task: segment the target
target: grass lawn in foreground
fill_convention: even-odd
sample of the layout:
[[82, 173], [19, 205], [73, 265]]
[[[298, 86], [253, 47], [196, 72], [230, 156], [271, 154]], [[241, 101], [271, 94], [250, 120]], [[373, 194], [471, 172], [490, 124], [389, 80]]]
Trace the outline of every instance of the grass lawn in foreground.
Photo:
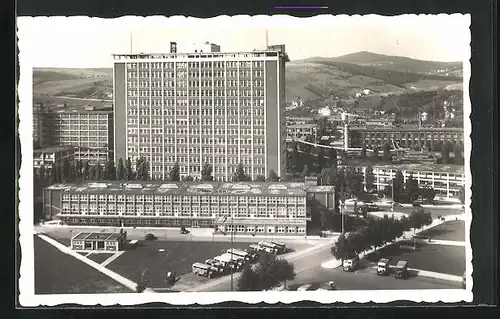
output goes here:
[[[207, 259], [220, 255], [231, 247], [231, 243], [223, 242], [214, 242], [162, 241], [140, 241], [135, 247], [127, 251], [108, 265], [107, 268], [135, 282], [140, 281], [142, 271], [147, 269], [144, 279], [149, 287], [154, 288], [158, 288], [167, 287], [168, 285], [165, 281], [166, 272], [171, 271], [175, 272], [179, 276], [191, 272], [192, 264], [196, 262], [203, 262]], [[248, 248], [249, 243], [234, 243], [234, 248], [241, 249]]]
[[111, 253], [93, 253], [89, 255], [86, 257], [99, 264], [101, 264], [102, 263], [109, 258], [115, 254]]
[[86, 264], [71, 256], [63, 253], [56, 248], [35, 235], [34, 241], [35, 281], [35, 294], [58, 294], [99, 293], [126, 293], [132, 291]]

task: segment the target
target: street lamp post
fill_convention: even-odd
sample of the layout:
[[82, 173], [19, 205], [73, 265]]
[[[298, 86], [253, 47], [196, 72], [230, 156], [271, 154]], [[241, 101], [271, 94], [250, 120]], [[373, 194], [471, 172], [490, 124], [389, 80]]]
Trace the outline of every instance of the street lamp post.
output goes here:
[[391, 212], [394, 212], [394, 207], [395, 203], [394, 196], [394, 177], [392, 180], [391, 195], [392, 197]]
[[233, 218], [233, 213], [231, 213], [231, 275], [231, 291], [233, 291], [233, 253], [234, 235], [234, 230], [235, 232]]

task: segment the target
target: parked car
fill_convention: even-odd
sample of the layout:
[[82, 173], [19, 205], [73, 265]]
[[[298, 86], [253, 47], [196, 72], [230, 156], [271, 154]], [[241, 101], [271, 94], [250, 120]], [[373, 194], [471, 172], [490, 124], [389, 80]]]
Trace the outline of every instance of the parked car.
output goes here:
[[144, 238], [147, 241], [152, 241], [157, 239], [157, 238], [154, 234], [150, 233], [147, 233]]
[[165, 278], [166, 282], [170, 285], [173, 285], [175, 283], [176, 279], [176, 273], [174, 272], [170, 272], [170, 271], [166, 273], [166, 280]]
[[412, 204], [413, 207], [422, 207], [421, 204], [421, 202], [419, 201], [414, 201]]
[[344, 259], [342, 267], [343, 271], [355, 271], [357, 267], [359, 262], [359, 257], [357, 256], [355, 256], [351, 258]]
[[181, 227], [180, 232], [182, 234], [188, 234], [189, 232], [185, 227]]
[[297, 291], [305, 291], [312, 290], [312, 284], [305, 284], [297, 288]]
[[316, 291], [331, 290], [337, 290], [336, 285], [334, 281], [329, 281], [325, 283]]

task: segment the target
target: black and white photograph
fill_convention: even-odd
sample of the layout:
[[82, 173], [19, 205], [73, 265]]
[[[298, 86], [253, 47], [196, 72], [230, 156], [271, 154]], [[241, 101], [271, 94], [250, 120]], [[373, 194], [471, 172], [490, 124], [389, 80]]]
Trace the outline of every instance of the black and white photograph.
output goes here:
[[377, 16], [324, 15], [304, 19], [283, 15], [257, 16], [221, 16], [207, 19], [176, 16], [124, 17], [111, 19], [84, 17], [18, 17], [20, 79], [19, 84], [19, 131], [22, 149], [20, 180], [19, 226], [21, 255], [19, 287], [21, 306], [49, 306], [67, 303], [86, 305], [138, 305], [150, 302], [161, 302], [173, 305], [208, 305], [226, 301], [289, 303], [306, 300], [329, 304], [337, 302], [384, 303], [401, 300], [450, 303], [472, 300], [471, 194], [471, 103], [469, 98], [470, 58], [470, 16], [460, 14]]

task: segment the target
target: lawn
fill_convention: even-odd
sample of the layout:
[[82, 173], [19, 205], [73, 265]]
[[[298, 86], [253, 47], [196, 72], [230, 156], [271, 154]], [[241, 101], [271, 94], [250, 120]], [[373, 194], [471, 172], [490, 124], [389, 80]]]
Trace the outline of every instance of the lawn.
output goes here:
[[102, 263], [109, 258], [115, 254], [112, 253], [95, 253], [88, 255], [87, 258], [100, 264]]
[[[136, 247], [126, 252], [107, 266], [111, 270], [135, 282], [139, 281], [143, 270], [147, 269], [144, 279], [147, 281], [149, 287], [154, 288], [160, 288], [168, 286], [165, 280], [166, 272], [170, 271], [174, 272], [179, 276], [191, 272], [192, 264], [196, 262], [203, 262], [207, 259], [212, 258], [223, 253], [226, 250], [231, 247], [231, 243], [221, 242], [217, 242], [213, 243], [209, 242], [165, 241], [140, 241]], [[248, 247], [249, 243], [234, 243], [234, 248], [244, 249]]]
[[396, 265], [398, 261], [403, 260], [408, 261], [409, 265], [409, 268], [412, 268], [453, 275], [460, 276], [462, 275], [465, 269], [465, 247], [438, 245], [421, 243], [420, 247], [416, 251], [408, 250], [401, 250], [398, 245], [392, 245], [379, 250], [378, 253], [373, 253], [367, 256], [366, 259], [371, 262], [377, 262], [380, 258], [387, 257], [392, 258], [391, 263], [392, 265]]
[[465, 241], [465, 221], [447, 221], [447, 222], [432, 228], [420, 233], [422, 235], [429, 236], [433, 239], [438, 240]]
[[67, 294], [90, 293], [126, 293], [131, 291], [117, 282], [71, 256], [63, 253], [48, 243], [36, 236], [35, 235], [34, 242], [35, 280], [35, 294]]

